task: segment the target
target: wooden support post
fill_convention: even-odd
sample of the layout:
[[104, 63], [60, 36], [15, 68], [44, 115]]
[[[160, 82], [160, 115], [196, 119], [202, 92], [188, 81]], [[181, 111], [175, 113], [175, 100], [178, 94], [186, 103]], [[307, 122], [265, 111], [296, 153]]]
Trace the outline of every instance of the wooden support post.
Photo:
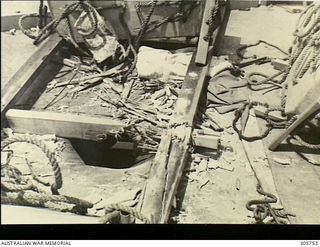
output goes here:
[[196, 57], [195, 61], [197, 64], [204, 65], [207, 63], [208, 50], [209, 48], [210, 39], [206, 40], [205, 41], [205, 36], [207, 35], [209, 28], [209, 26], [207, 22], [211, 14], [211, 12], [214, 7], [216, 3], [215, 0], [206, 0], [204, 9], [201, 27], [198, 44], [198, 48]]
[[67, 138], [74, 138], [98, 141], [101, 134], [106, 134], [111, 131], [116, 131], [126, 126], [119, 121], [103, 118], [92, 117], [88, 116], [65, 113], [44, 112], [20, 110], [11, 109], [6, 113], [6, 117], [10, 126], [14, 132], [21, 133], [29, 133], [41, 135], [46, 134], [54, 134], [57, 136]]

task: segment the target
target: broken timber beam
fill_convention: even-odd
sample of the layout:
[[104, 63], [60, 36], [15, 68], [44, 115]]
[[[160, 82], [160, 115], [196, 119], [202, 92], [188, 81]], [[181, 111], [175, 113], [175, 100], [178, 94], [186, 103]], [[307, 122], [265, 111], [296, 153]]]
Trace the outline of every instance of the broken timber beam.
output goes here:
[[181, 92], [177, 101], [175, 114], [172, 118], [170, 125], [172, 128], [167, 131], [163, 136], [157, 153], [151, 168], [149, 177], [146, 184], [141, 211], [144, 215], [152, 215], [154, 223], [166, 223], [169, 217], [170, 212], [173, 199], [182, 174], [185, 162], [188, 157], [188, 151], [190, 147], [193, 121], [204, 85], [208, 69], [208, 66], [202, 67], [195, 66], [195, 56], [193, 56]]
[[6, 118], [13, 131], [17, 133], [28, 133], [41, 135], [48, 134], [53, 134], [59, 137], [68, 138], [72, 138], [97, 141], [100, 140], [101, 134], [107, 134], [114, 131], [118, 131], [126, 125], [116, 120], [94, 117], [84, 115], [80, 115], [68, 113], [43, 112], [37, 111], [32, 111], [11, 109], [6, 112]]
[[[192, 133], [194, 120], [206, 81], [214, 48], [210, 46], [207, 55], [210, 59], [206, 66], [197, 66], [195, 60], [197, 54], [193, 54], [184, 82], [175, 107], [175, 112], [171, 119], [170, 123], [171, 129], [167, 130], [162, 136], [158, 151], [151, 167], [149, 177], [147, 180], [139, 205], [141, 213], [152, 218], [153, 223], [167, 223], [169, 218], [172, 205], [186, 162], [190, 154], [190, 148], [192, 144]], [[217, 42], [218, 33], [221, 28], [217, 28], [213, 34], [214, 40], [213, 45]], [[225, 18], [225, 8], [223, 7], [221, 16]]]

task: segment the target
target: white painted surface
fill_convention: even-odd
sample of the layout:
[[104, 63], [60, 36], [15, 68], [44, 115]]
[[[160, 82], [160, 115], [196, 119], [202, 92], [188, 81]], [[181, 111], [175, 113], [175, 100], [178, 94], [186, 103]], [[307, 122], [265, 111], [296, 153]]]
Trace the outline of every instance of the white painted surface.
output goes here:
[[[1, 1], [1, 16], [5, 16], [21, 14], [36, 13], [38, 13], [39, 5], [39, 1], [35, 1], [31, 0], [33, 1]], [[46, 0], [45, 3], [46, 5]]]
[[27, 207], [21, 206], [5, 205], [1, 205], [1, 224], [94, 224], [99, 223], [99, 217], [82, 216], [70, 213], [64, 213], [41, 208]]

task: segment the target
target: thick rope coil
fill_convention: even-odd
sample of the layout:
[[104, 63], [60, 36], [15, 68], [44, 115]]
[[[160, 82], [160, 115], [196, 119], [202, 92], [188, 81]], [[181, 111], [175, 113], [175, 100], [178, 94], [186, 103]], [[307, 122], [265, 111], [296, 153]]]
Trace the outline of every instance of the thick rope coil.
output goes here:
[[41, 140], [36, 136], [35, 135], [31, 135], [25, 134], [27, 135], [15, 135], [4, 140], [1, 144], [1, 150], [2, 150], [7, 146], [14, 143], [20, 142], [24, 142], [32, 144], [40, 148], [45, 154], [49, 160], [49, 161], [54, 173], [55, 181], [51, 186], [51, 189], [54, 194], [57, 194], [59, 189], [61, 188], [63, 183], [62, 180], [62, 176], [60, 168], [54, 152], [51, 152], [49, 148], [45, 142]]
[[286, 94], [288, 86], [287, 83], [285, 83], [282, 88], [281, 93], [281, 107], [284, 108], [285, 108], [286, 104], [287, 96]]
[[[301, 13], [300, 17], [297, 22], [296, 27], [296, 31], [295, 29], [294, 35], [300, 38], [303, 38], [310, 34], [316, 25], [319, 23], [320, 19], [320, 15], [319, 8], [320, 10], [320, 5], [315, 5], [314, 3], [307, 7], [305, 11]], [[303, 21], [302, 18], [305, 17], [305, 18]]]
[[319, 47], [320, 35], [319, 28], [320, 30], [320, 5], [313, 3], [306, 8], [299, 17], [294, 34], [296, 36], [289, 59], [289, 63], [292, 68], [295, 64], [292, 77], [293, 83], [297, 83], [297, 79], [303, 77], [310, 67], [314, 71], [316, 68], [316, 62], [320, 55]]
[[131, 207], [116, 203], [117, 204], [110, 204], [105, 207], [105, 210], [106, 214], [107, 214], [111, 213], [115, 211], [120, 211], [125, 212], [142, 221], [146, 223], [147, 224], [153, 224], [152, 219], [150, 219], [145, 216], [139, 211], [138, 211]]
[[92, 208], [93, 204], [89, 202], [77, 198], [61, 195], [52, 195], [45, 193], [40, 193], [33, 191], [29, 191], [11, 192], [5, 192], [1, 197], [1, 204], [20, 205], [31, 206], [48, 208], [64, 212], [71, 212], [81, 214], [86, 214], [88, 208]]
[[11, 192], [26, 190], [30, 190], [35, 189], [35, 187], [30, 180], [26, 183], [28, 184], [17, 184], [6, 181], [3, 181], [3, 179], [1, 179], [1, 189], [3, 189], [7, 191], [13, 191]]
[[273, 108], [267, 108], [266, 112], [265, 113], [265, 120], [274, 128], [287, 128], [290, 124], [289, 120], [277, 121], [272, 120], [269, 116], [270, 111], [271, 112], [278, 111], [282, 113], [282, 115], [285, 115], [285, 111], [284, 108], [280, 107], [275, 107]]

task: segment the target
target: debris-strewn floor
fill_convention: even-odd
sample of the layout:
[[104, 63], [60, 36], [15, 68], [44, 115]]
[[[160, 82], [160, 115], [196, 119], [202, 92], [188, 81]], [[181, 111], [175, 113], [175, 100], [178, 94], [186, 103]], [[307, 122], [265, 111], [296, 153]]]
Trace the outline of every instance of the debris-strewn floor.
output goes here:
[[[187, 176], [183, 178], [180, 189], [176, 211], [173, 218], [176, 222], [183, 223], [253, 223], [252, 212], [246, 209], [247, 202], [260, 196], [256, 191], [256, 179], [246, 157], [240, 140], [237, 134], [233, 132], [231, 125], [234, 117], [234, 113], [219, 115], [215, 117], [228, 127], [221, 137], [222, 143], [233, 148], [234, 152], [223, 152], [221, 157], [216, 161], [210, 160], [207, 164], [204, 160], [199, 163], [191, 162], [185, 172]], [[261, 39], [276, 45], [287, 52], [292, 40], [292, 35], [298, 15], [287, 12], [284, 8], [276, 6], [265, 7], [253, 8], [249, 11], [232, 11], [227, 27], [226, 33], [219, 50], [219, 55], [231, 55], [231, 59], [236, 58], [236, 49], [241, 45], [254, 43]], [[291, 223], [319, 223], [319, 216], [315, 214], [320, 202], [320, 195], [318, 190], [320, 181], [319, 177], [320, 167], [310, 164], [293, 152], [277, 154], [283, 159], [291, 159], [290, 165], [282, 165], [273, 161], [272, 156], [269, 156], [276, 188], [285, 211], [296, 214], [296, 217], [290, 217]], [[282, 53], [265, 45], [249, 48], [245, 54], [250, 55], [284, 57]], [[279, 105], [280, 95], [277, 90], [264, 95], [255, 92], [251, 94], [250, 99], [266, 102], [272, 105]], [[225, 100], [248, 99], [250, 92], [235, 90], [231, 93], [218, 95]], [[276, 73], [268, 63], [263, 65], [255, 65], [245, 68], [246, 73], [256, 71], [271, 75]], [[218, 90], [219, 81], [232, 84], [232, 77], [226, 73], [219, 76], [209, 84], [209, 88]], [[276, 131], [272, 132], [265, 142], [265, 150], [267, 150], [266, 145]], [[319, 161], [320, 155], [313, 154], [311, 158]], [[266, 124], [260, 123], [261, 132]], [[262, 165], [261, 161], [257, 160], [257, 165]], [[223, 166], [229, 167], [225, 170]], [[305, 209], [308, 204], [308, 210]]]
[[[202, 156], [196, 148], [183, 174], [171, 220], [180, 223], [209, 223], [238, 224], [255, 223], [252, 213], [246, 209], [246, 202], [262, 197], [256, 191], [257, 180], [248, 160], [243, 144], [233, 129], [234, 112], [223, 113], [224, 108], [219, 105], [209, 92], [207, 98], [210, 103], [207, 112], [224, 130], [221, 134], [221, 143], [224, 148], [220, 154], [204, 153], [209, 156]], [[128, 124], [139, 120], [140, 128], [148, 138], [140, 147], [149, 153], [155, 154], [163, 126], [167, 127], [170, 120], [181, 84], [181, 80], [176, 81], [176, 85], [172, 84], [160, 85], [149, 80], [143, 81], [133, 75], [123, 87], [106, 78], [100, 85], [94, 87], [78, 84], [55, 88], [44, 93], [32, 109], [82, 114], [121, 119]], [[57, 147], [63, 179], [63, 186], [59, 193], [92, 202], [95, 206], [88, 211], [90, 215], [100, 216], [104, 214], [103, 206], [112, 203], [120, 203], [130, 206], [136, 205], [150, 169], [152, 158], [144, 159], [134, 167], [129, 169], [115, 169], [92, 166], [81, 159], [72, 146], [72, 142], [59, 138], [54, 142], [50, 137], [48, 143]], [[290, 217], [291, 223], [320, 223], [317, 212], [320, 204], [320, 167], [312, 165], [302, 159], [294, 152], [271, 153], [267, 152], [275, 183], [282, 205], [287, 212], [294, 213], [297, 217]], [[241, 45], [254, 43], [258, 40], [265, 40], [287, 51], [292, 41], [292, 34], [298, 14], [292, 14], [279, 6], [253, 8], [249, 11], [232, 11], [224, 38], [218, 56], [231, 55], [231, 59], [236, 58], [236, 49]], [[275, 105], [280, 105], [280, 95], [278, 90], [263, 94], [259, 92], [250, 92], [245, 88], [228, 90], [230, 86], [241, 83], [241, 79], [235, 78], [227, 70], [211, 80], [208, 89], [227, 102], [246, 100], [258, 101]], [[42, 179], [52, 180], [52, 172], [49, 165], [40, 151], [28, 144], [14, 144], [9, 147], [14, 149], [14, 159], [10, 161], [15, 164], [23, 174], [29, 176], [30, 172], [26, 162], [26, 158], [33, 168], [34, 174], [41, 174]], [[262, 45], [252, 48], [244, 54], [282, 58], [282, 53], [268, 46]], [[253, 72], [262, 72], [271, 76], [275, 71], [270, 64], [248, 66], [244, 69], [246, 74]], [[262, 166], [268, 161], [262, 156], [252, 162]], [[123, 112], [118, 104], [120, 96], [125, 96]], [[9, 69], [14, 66], [5, 66], [8, 74], [1, 78], [6, 81], [10, 74]], [[198, 122], [197, 127], [210, 128], [210, 124]], [[265, 147], [276, 132], [274, 131], [264, 141]], [[132, 114], [135, 110], [144, 115], [144, 120], [139, 119], [136, 113]], [[313, 154], [311, 158], [316, 162], [320, 160], [320, 156]], [[130, 85], [130, 81], [135, 81], [130, 93], [126, 92]], [[55, 104], [51, 103], [57, 96], [62, 98]], [[11, 39], [19, 42], [19, 33]], [[150, 121], [160, 128], [150, 128]], [[265, 123], [259, 122], [262, 132]], [[16, 58], [9, 61], [16, 63]], [[28, 44], [33, 45], [29, 39]], [[84, 76], [78, 74], [79, 78]]]

